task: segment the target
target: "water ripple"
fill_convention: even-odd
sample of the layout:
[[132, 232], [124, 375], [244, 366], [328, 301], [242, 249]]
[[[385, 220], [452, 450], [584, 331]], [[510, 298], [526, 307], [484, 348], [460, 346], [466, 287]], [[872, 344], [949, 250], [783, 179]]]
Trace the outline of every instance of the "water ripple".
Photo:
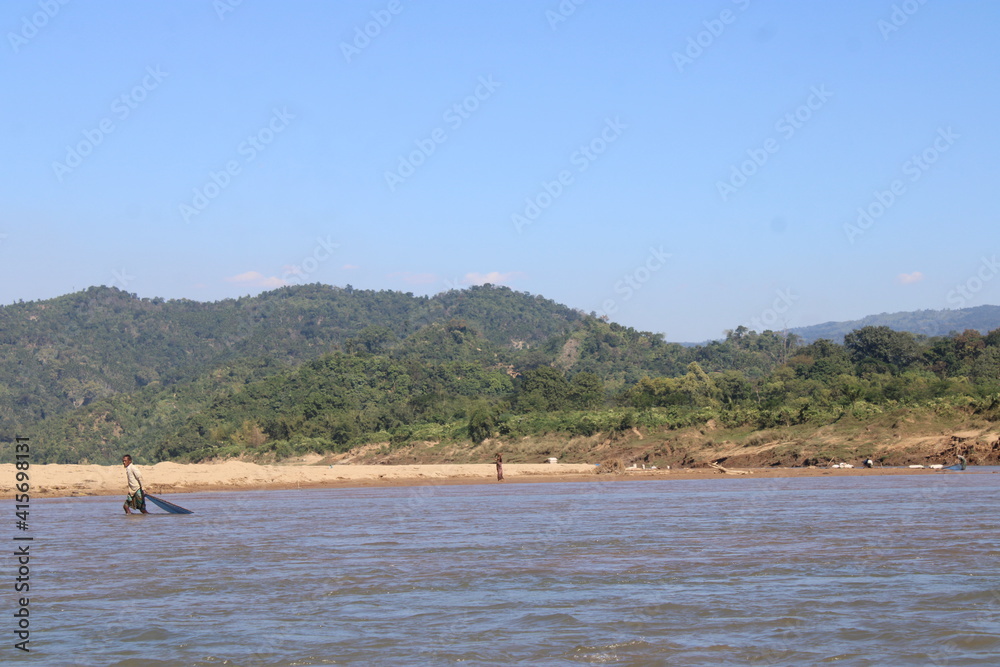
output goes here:
[[116, 514], [116, 499], [84, 498], [39, 500], [32, 605], [33, 651], [22, 662], [46, 665], [273, 665], [374, 664], [397, 665], [494, 664], [747, 665], [1000, 665], [1000, 578], [997, 574], [999, 475], [966, 474], [935, 477], [871, 477], [536, 485], [502, 488], [492, 486], [322, 490], [177, 495], [177, 501], [197, 513], [183, 517], [126, 517]]

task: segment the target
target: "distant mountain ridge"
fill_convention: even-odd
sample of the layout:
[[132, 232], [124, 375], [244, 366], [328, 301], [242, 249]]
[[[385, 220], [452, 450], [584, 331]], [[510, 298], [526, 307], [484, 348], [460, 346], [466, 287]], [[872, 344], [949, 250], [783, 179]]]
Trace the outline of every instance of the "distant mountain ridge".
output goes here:
[[828, 339], [841, 344], [845, 335], [850, 332], [866, 326], [886, 326], [892, 329], [930, 337], [943, 336], [953, 332], [962, 332], [969, 329], [985, 334], [1000, 327], [1000, 306], [984, 305], [976, 307], [954, 310], [932, 310], [908, 311], [870, 315], [858, 320], [835, 322], [828, 322], [810, 326], [789, 329], [789, 333], [793, 333], [801, 337], [807, 343], [820, 339]]

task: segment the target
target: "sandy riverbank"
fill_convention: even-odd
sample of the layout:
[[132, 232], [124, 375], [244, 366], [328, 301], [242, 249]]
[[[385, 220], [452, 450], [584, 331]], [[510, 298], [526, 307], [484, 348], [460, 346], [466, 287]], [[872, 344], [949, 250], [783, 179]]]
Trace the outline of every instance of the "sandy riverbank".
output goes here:
[[[493, 464], [408, 465], [261, 465], [239, 461], [212, 464], [181, 464], [165, 462], [150, 466], [139, 466], [147, 489], [153, 494], [232, 490], [401, 486], [497, 483]], [[653, 479], [766, 478], [785, 477], [916, 474], [957, 474], [953, 472], [924, 469], [886, 468], [879, 469], [779, 468], [754, 469], [740, 475], [729, 475], [710, 468], [675, 470], [632, 470], [617, 474], [597, 474], [598, 467], [588, 464], [560, 464], [504, 464], [505, 483], [605, 481]], [[32, 497], [59, 497], [101, 495], [124, 495], [125, 477], [122, 466], [45, 464], [32, 466], [29, 471]], [[0, 466], [0, 491], [9, 498], [14, 492], [16, 470], [11, 463]]]

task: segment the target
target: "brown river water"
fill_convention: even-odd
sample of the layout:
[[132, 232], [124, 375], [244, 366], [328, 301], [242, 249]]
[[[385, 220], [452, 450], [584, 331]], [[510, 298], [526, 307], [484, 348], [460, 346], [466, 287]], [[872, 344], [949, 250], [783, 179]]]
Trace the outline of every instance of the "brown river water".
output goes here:
[[11, 615], [3, 662], [46, 665], [503, 665], [1000, 665], [1000, 469], [975, 469], [937, 475], [828, 478], [680, 480], [172, 494], [166, 498], [195, 512], [190, 515], [123, 516], [119, 497], [69, 498], [32, 501], [30, 654], [13, 649], [15, 623]]

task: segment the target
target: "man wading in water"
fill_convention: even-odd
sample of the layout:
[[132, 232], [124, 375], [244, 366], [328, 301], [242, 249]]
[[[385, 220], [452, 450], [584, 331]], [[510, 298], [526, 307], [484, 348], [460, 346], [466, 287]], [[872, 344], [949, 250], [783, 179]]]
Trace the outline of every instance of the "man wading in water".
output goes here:
[[145, 506], [145, 498], [142, 486], [142, 478], [140, 473], [136, 466], [132, 465], [132, 460], [130, 455], [124, 455], [122, 461], [125, 468], [129, 491], [123, 507], [126, 514], [131, 514], [130, 508], [137, 510], [144, 514], [148, 513]]

